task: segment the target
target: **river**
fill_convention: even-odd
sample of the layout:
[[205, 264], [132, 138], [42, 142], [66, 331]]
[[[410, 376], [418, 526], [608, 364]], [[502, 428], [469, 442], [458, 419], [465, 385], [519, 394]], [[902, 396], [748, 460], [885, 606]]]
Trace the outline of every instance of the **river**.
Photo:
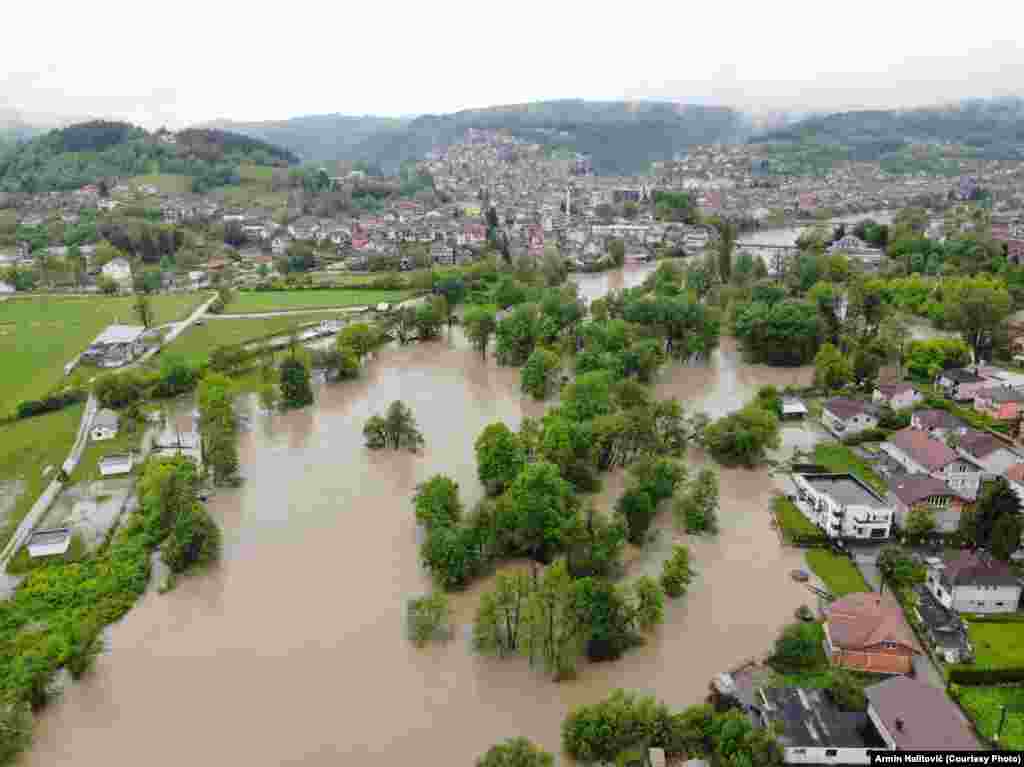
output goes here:
[[[441, 471], [458, 479], [467, 508], [483, 495], [475, 476], [473, 441], [486, 424], [501, 419], [515, 429], [524, 416], [538, 416], [544, 407], [519, 395], [519, 371], [480, 360], [457, 327], [441, 341], [382, 350], [358, 381], [319, 387], [315, 407], [282, 415], [257, 415], [239, 440], [244, 486], [215, 495], [209, 508], [224, 530], [223, 562], [210, 573], [181, 579], [169, 594], [150, 593], [110, 631], [109, 652], [99, 658], [95, 672], [69, 688], [38, 720], [36, 744], [23, 764], [89, 767], [212, 765], [469, 765], [494, 742], [521, 734], [558, 753], [560, 724], [571, 707], [600, 700], [617, 687], [643, 691], [679, 708], [703, 700], [712, 674], [766, 653], [779, 629], [811, 595], [787, 575], [802, 564], [801, 552], [780, 547], [767, 512], [776, 481], [766, 470], [721, 469], [721, 533], [717, 538], [688, 540], [699, 575], [686, 598], [667, 602], [665, 622], [647, 643], [613, 663], [583, 664], [577, 680], [554, 684], [520, 660], [483, 659], [472, 654], [467, 634], [482, 583], [452, 599], [459, 626], [453, 641], [417, 649], [404, 638], [405, 600], [428, 590], [429, 582], [417, 561], [417, 535], [410, 499], [416, 484]], [[674, 365], [664, 371], [655, 389], [715, 415], [740, 407], [760, 383], [808, 382], [809, 369], [776, 369], [744, 364], [730, 338], [705, 365]], [[420, 455], [367, 451], [360, 434], [364, 421], [399, 397], [411, 406], [427, 440]], [[672, 543], [687, 537], [674, 531], [669, 512], [658, 519], [659, 539], [643, 551], [630, 550], [628, 573], [657, 572]], [[641, 281], [650, 265], [576, 278], [587, 295]], [[607, 509], [621, 493], [625, 478], [618, 472], [607, 477], [595, 502]], [[786, 428], [783, 452], [814, 442], [811, 428]], [[692, 472], [705, 459], [694, 449], [688, 457]]]

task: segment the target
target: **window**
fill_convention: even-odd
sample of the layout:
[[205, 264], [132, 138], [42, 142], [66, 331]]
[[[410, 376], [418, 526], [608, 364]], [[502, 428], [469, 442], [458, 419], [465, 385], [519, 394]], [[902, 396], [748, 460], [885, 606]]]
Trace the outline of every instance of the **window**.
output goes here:
[[838, 754], [838, 749], [826, 749], [825, 752], [825, 756], [828, 757], [836, 757]]
[[995, 606], [1000, 607], [1001, 607], [1005, 606], [1005, 602], [1000, 601], [995, 603]]

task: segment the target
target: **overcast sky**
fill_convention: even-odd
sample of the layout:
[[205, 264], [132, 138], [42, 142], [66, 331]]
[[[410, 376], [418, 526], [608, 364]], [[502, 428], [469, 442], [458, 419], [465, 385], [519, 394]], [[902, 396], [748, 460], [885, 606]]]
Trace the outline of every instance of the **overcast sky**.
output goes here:
[[1024, 3], [1002, 1], [955, 7], [916, 0], [869, 0], [841, 5], [803, 0], [774, 3], [728, 0], [704, 3], [584, 3], [554, 0], [495, 3], [443, 0], [436, 2], [335, 2], [241, 3], [234, 0], [178, 0], [164, 5], [122, 1], [33, 3], [20, 0], [3, 14], [6, 33], [0, 49], [0, 104], [35, 114], [118, 117], [154, 128], [164, 123], [173, 128], [216, 118], [254, 120], [327, 113], [402, 115], [556, 98], [619, 99], [655, 98], [763, 109], [830, 110], [924, 105], [972, 97], [1024, 94], [1024, 55], [1020, 44]]

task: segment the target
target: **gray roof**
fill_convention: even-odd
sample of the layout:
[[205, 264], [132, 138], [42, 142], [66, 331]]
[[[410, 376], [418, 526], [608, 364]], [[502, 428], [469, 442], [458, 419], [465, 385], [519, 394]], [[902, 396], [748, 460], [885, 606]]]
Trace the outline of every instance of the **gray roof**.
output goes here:
[[858, 505], [881, 509], [889, 508], [884, 500], [862, 482], [852, 475], [848, 474], [802, 474], [801, 477], [816, 490], [830, 496], [842, 505]]
[[93, 421], [93, 427], [103, 427], [113, 429], [117, 429], [119, 424], [119, 417], [116, 412], [109, 409], [101, 409], [96, 414]]
[[979, 750], [981, 746], [973, 734], [965, 716], [947, 696], [944, 690], [905, 676], [896, 676], [865, 689], [869, 703], [900, 750]]
[[56, 528], [58, 529], [42, 530], [38, 531], [32, 534], [28, 541], [28, 545], [50, 545], [60, 543], [69, 539], [72, 534], [70, 528]]
[[132, 343], [139, 339], [147, 329], [143, 326], [118, 325], [116, 324], [107, 327], [93, 342], [94, 345], [106, 345], [115, 344]]
[[842, 420], [846, 420], [858, 415], [865, 414], [877, 416], [879, 409], [870, 403], [863, 401], [842, 397], [837, 397], [824, 401], [823, 408]]
[[758, 708], [769, 721], [777, 725], [779, 743], [785, 747], [816, 747], [865, 748], [866, 744], [861, 732], [867, 722], [867, 714], [842, 712], [829, 700], [822, 689], [784, 688], [769, 688], [760, 690], [765, 702], [759, 701]]

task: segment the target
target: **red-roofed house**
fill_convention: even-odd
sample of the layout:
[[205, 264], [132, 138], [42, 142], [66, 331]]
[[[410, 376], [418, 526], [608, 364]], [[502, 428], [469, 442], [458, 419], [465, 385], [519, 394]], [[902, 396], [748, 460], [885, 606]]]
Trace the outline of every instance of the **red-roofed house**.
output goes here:
[[898, 527], [905, 528], [907, 516], [912, 509], [923, 508], [930, 510], [935, 518], [937, 531], [947, 533], [955, 532], [958, 528], [961, 513], [970, 500], [948, 486], [945, 481], [926, 474], [907, 474], [894, 477], [889, 480], [890, 501], [895, 513], [895, 520]]
[[880, 448], [909, 474], [922, 474], [931, 476], [944, 481], [952, 488], [968, 498], [976, 497], [983, 473], [983, 469], [967, 457], [954, 451], [941, 441], [930, 436], [924, 431], [908, 427], [893, 434]]
[[843, 397], [836, 397], [826, 400], [823, 404], [822, 419], [826, 427], [835, 435], [841, 437], [852, 435], [878, 426], [878, 408], [870, 403]]
[[868, 593], [853, 593], [839, 599], [825, 608], [825, 623], [826, 651], [833, 665], [869, 672], [888, 674], [906, 674], [912, 672], [914, 656], [921, 652], [917, 641], [905, 620], [902, 609], [890, 594]]
[[999, 420], [1014, 421], [1024, 412], [1024, 394], [1010, 387], [997, 386], [977, 392], [974, 399], [974, 409]]
[[910, 407], [922, 401], [924, 396], [910, 383], [898, 383], [896, 384], [881, 384], [876, 387], [872, 399], [877, 404], [886, 405], [896, 410]]

